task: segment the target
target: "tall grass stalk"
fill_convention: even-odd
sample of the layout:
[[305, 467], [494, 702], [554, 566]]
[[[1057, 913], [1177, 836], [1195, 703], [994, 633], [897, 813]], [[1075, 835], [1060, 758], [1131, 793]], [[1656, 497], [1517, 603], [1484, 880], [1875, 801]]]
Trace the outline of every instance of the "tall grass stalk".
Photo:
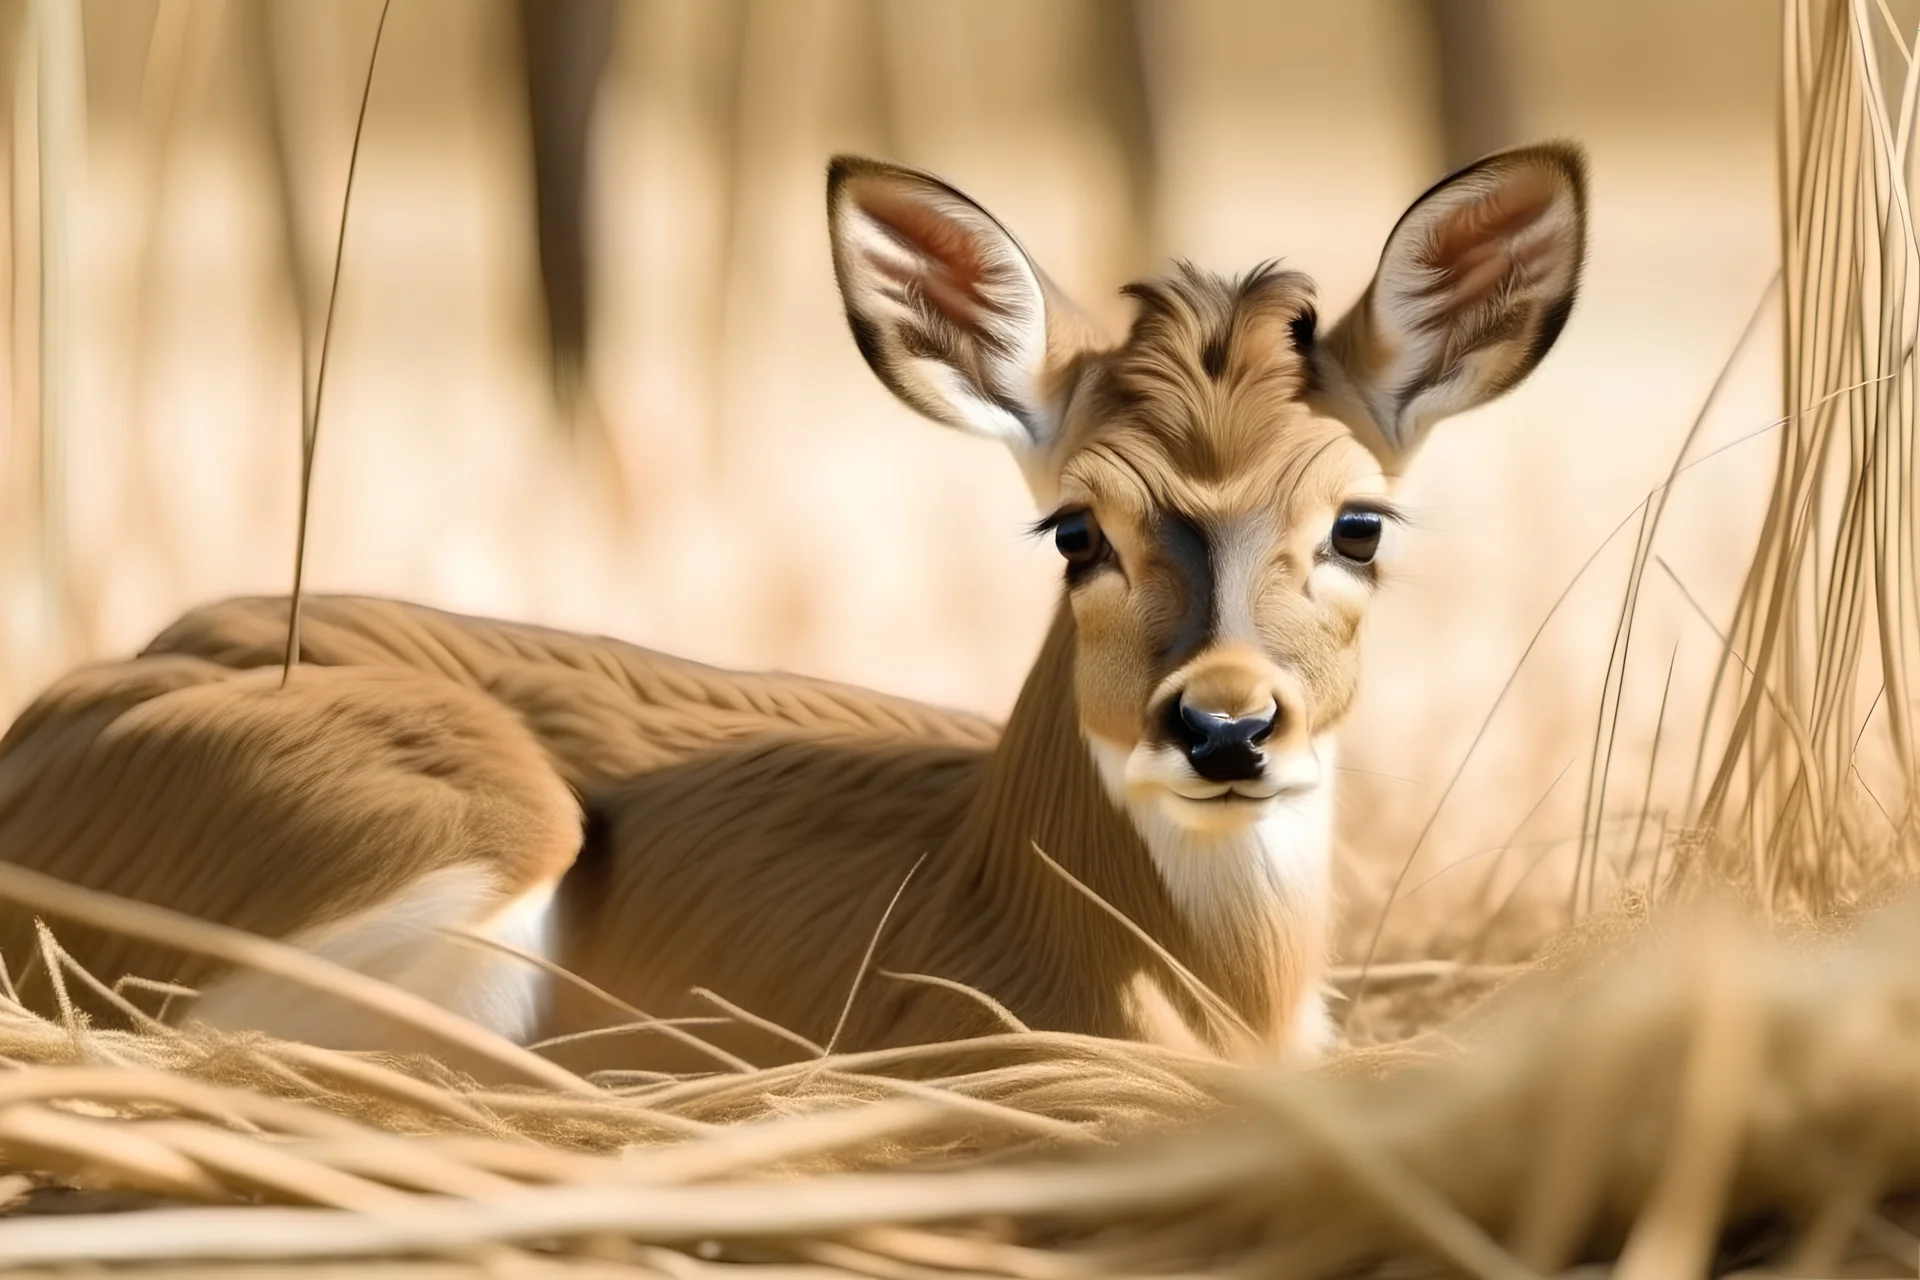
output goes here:
[[[1784, 0], [1780, 143], [1784, 411], [1774, 487], [1709, 698], [1708, 721], [1723, 707], [1731, 716], [1696, 817], [1723, 855], [1736, 849], [1763, 902], [1824, 906], [1843, 896], [1886, 851], [1912, 852], [1916, 754], [1912, 680], [1920, 665], [1920, 587], [1916, 587], [1915, 449], [1920, 393], [1914, 362], [1920, 319], [1920, 256], [1908, 184], [1920, 71], [1906, 42], [1867, 0]], [[1871, 802], [1855, 765], [1863, 734], [1891, 752], [1904, 791]], [[1897, 41], [1905, 73], [1894, 97], [1881, 81], [1879, 41]], [[1882, 707], [1881, 728], [1871, 734], [1860, 707]], [[1884, 692], [1872, 693], [1876, 667]]]
[[[306, 385], [306, 309], [300, 289], [294, 289], [301, 337], [302, 454], [294, 566], [282, 676], [282, 688], [290, 678], [299, 655], [300, 618], [304, 581], [313, 473], [319, 421], [323, 404], [354, 183], [379, 53], [392, 1], [383, 1], [375, 29], [360, 100], [344, 188], [331, 277], [323, 322], [316, 376], [309, 396]], [[286, 160], [281, 140], [276, 132], [275, 148], [284, 176]], [[293, 220], [290, 216], [285, 227], [289, 245], [293, 243]], [[296, 281], [299, 276], [299, 262], [289, 262]]]

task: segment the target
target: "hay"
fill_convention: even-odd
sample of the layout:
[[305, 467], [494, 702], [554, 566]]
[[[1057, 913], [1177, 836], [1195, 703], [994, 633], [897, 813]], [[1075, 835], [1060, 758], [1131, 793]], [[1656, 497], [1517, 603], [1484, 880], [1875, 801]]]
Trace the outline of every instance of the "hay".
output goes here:
[[[1768, 511], [1723, 646], [1706, 717], [1727, 719], [1723, 732], [1701, 738], [1688, 814], [1713, 835], [1700, 866], [1710, 876], [1744, 878], [1767, 904], [1835, 905], [1858, 886], [1909, 872], [1916, 858], [1915, 784], [1920, 768], [1912, 717], [1920, 648], [1920, 488], [1914, 484], [1920, 435], [1920, 252], [1909, 190], [1913, 125], [1920, 116], [1920, 62], [1885, 7], [1860, 0], [1789, 0], [1783, 7], [1780, 179], [1784, 300], [1783, 424]], [[1905, 64], [1899, 85], [1883, 84], [1880, 59], [1889, 51]], [[1877, 759], [1881, 767], [1883, 792], [1869, 782], [1867, 771]]]
[[[197, 1029], [100, 1030], [0, 1002], [0, 1137], [17, 1196], [0, 1221], [0, 1268], [112, 1265], [115, 1274], [269, 1274], [351, 1264], [385, 1276], [694, 1274], [738, 1264], [887, 1278], [964, 1274], [1046, 1277], [1247, 1272], [1298, 1277], [1552, 1274], [1583, 1260], [1619, 1259], [1621, 1276], [1703, 1275], [1709, 1260], [1744, 1246], [1805, 1274], [1831, 1275], [1851, 1257], [1920, 1263], [1884, 1201], [1920, 1180], [1920, 904], [1870, 917], [1849, 935], [1767, 935], [1725, 910], [1697, 909], [1592, 933], [1413, 1048], [1353, 1050], [1310, 1075], [1214, 1063], [1136, 1044], [1018, 1032], [936, 1050], [976, 1066], [926, 1084], [889, 1075], [928, 1050], [839, 1055], [768, 1071], [601, 1083], [589, 1096], [547, 1088], [487, 1089], [421, 1058], [383, 1059]], [[103, 1219], [96, 1196], [112, 1193], [167, 1207]], [[1388, 972], [1377, 991], [1456, 979]]]
[[[1873, 52], [1875, 12], [1862, 0], [1788, 0], [1783, 135], [1789, 412], [1769, 520], [1724, 643], [1725, 662], [1695, 770], [1711, 780], [1672, 851], [1665, 906], [1640, 891], [1527, 955], [1503, 906], [1423, 958], [1374, 963], [1385, 911], [1359, 966], [1333, 975], [1365, 1039], [1310, 1074], [1021, 1027], [966, 1043], [848, 1054], [824, 1046], [796, 1065], [676, 1076], [612, 1073], [585, 1081], [419, 1002], [275, 944], [73, 891], [0, 866], [0, 896], [250, 964], [388, 1012], [515, 1073], [519, 1086], [482, 1085], [428, 1058], [362, 1055], [160, 1022], [43, 943], [51, 972], [120, 1001], [124, 1030], [26, 1009], [0, 977], [0, 1266], [10, 1275], [473, 1277], [665, 1276], [696, 1280], [751, 1264], [757, 1277], [1081, 1277], [1239, 1274], [1329, 1279], [1463, 1275], [1513, 1280], [1595, 1267], [1628, 1280], [1739, 1274], [1915, 1275], [1920, 1258], [1920, 902], [1846, 915], [1913, 876], [1912, 794], [1888, 811], [1856, 762], [1876, 709], [1885, 706], [1882, 753], [1913, 781], [1912, 674], [1920, 641], [1914, 560], [1919, 250], [1905, 184], [1920, 75], [1910, 69], [1890, 113]], [[1655, 554], [1664, 487], [1642, 516], [1589, 763], [1576, 903], [1589, 909], [1640, 580]], [[1731, 885], [1764, 911], [1811, 911], [1793, 928], [1759, 926], [1716, 900], [1682, 905], [1672, 890]], [[718, 1018], [753, 1017], [712, 995]]]

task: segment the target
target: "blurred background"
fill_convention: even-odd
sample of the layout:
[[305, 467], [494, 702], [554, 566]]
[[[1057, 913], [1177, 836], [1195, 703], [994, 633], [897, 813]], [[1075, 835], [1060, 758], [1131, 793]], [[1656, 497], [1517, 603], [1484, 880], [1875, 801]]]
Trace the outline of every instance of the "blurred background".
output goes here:
[[[1592, 155], [1593, 246], [1582, 301], [1553, 355], [1520, 391], [1437, 432], [1403, 490], [1417, 522], [1368, 624], [1362, 702], [1344, 737], [1343, 870], [1359, 938], [1406, 859], [1404, 917], [1441, 930], [1492, 867], [1551, 902], [1564, 893], [1636, 517], [1732, 358], [1677, 490], [1636, 618], [1605, 807], [1611, 865], [1650, 855], [1685, 796], [1702, 700], [1771, 476], [1779, 339], [1769, 313], [1733, 358], [1779, 260], [1774, 148], [1780, 17], [1756, 0], [1614, 0], [1602, 6], [1503, 0], [545, 0], [393, 0], [378, 51], [343, 248], [315, 475], [308, 584], [610, 634], [726, 665], [789, 668], [1000, 715], [1010, 706], [1047, 623], [1058, 575], [1052, 550], [1019, 536], [1032, 514], [1016, 471], [997, 449], [914, 418], [873, 380], [846, 334], [830, 273], [822, 195], [827, 156], [852, 149], [936, 170], [997, 213], [1060, 284], [1118, 330], [1129, 314], [1116, 287], [1181, 255], [1226, 272], [1274, 255], [1315, 275], [1329, 319], [1357, 296], [1398, 213], [1440, 175], [1490, 149], [1553, 135], [1580, 140]], [[285, 591], [291, 579], [304, 391], [316, 372], [353, 137], [381, 0], [0, 0], [7, 184], [0, 451], [0, 711], [9, 716], [68, 664], [134, 650], [187, 605], [230, 594]]]

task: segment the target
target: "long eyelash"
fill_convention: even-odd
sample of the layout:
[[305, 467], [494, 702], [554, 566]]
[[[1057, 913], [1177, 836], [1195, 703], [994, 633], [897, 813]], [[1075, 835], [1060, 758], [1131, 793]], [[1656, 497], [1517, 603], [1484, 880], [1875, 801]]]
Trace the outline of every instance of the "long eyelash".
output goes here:
[[1035, 539], [1042, 538], [1054, 531], [1067, 517], [1075, 513], [1076, 508], [1062, 508], [1049, 513], [1024, 528], [1023, 536]]
[[1398, 526], [1405, 526], [1411, 523], [1410, 517], [1403, 509], [1390, 501], [1382, 498], [1366, 497], [1349, 500], [1341, 505], [1340, 514], [1358, 513], [1375, 515], [1383, 520]]

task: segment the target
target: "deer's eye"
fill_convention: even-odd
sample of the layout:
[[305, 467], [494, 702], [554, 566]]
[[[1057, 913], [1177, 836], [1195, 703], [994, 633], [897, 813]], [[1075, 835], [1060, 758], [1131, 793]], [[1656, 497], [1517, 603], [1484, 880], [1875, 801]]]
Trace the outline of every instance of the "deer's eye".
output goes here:
[[1382, 534], [1383, 518], [1378, 512], [1359, 510], [1342, 511], [1336, 518], [1330, 537], [1330, 545], [1333, 552], [1347, 561], [1362, 565], [1370, 563], [1377, 553]]
[[1082, 510], [1066, 513], [1055, 523], [1053, 531], [1056, 548], [1070, 565], [1089, 565], [1100, 559], [1105, 551], [1105, 542], [1097, 523], [1089, 511]]

